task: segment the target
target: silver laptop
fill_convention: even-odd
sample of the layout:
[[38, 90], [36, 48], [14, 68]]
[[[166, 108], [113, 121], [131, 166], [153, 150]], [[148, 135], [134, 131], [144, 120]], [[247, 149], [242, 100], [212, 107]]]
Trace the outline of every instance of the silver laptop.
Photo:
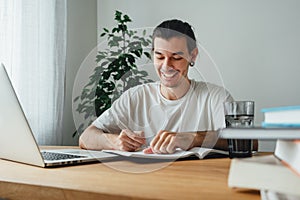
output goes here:
[[77, 149], [63, 149], [40, 151], [39, 147], [37, 144], [22, 108], [19, 102], [7, 72], [3, 64], [0, 65], [0, 91], [1, 95], [0, 100], [0, 158], [4, 159], [28, 164], [43, 167], [66, 165], [96, 161], [101, 161], [114, 158], [116, 155], [111, 154], [100, 151], [93, 151]]

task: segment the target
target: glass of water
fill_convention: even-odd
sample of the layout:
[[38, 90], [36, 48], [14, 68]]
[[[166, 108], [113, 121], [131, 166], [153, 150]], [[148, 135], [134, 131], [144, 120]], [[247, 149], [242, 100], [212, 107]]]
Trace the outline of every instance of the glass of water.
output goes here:
[[[225, 118], [226, 127], [234, 128], [245, 127], [252, 127], [254, 124], [254, 101], [234, 101], [230, 102], [224, 102], [224, 106]], [[252, 155], [253, 145], [253, 141], [248, 139], [228, 139], [229, 157], [232, 158], [236, 158], [251, 157]]]

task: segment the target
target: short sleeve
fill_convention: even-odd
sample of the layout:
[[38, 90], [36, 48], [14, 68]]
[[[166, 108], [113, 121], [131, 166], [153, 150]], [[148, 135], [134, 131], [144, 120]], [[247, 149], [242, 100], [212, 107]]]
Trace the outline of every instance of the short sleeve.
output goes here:
[[113, 103], [111, 107], [100, 115], [92, 124], [105, 132], [110, 133], [120, 133], [122, 129], [128, 128], [124, 125], [129, 123], [128, 122], [123, 120], [128, 120], [128, 109], [130, 109], [130, 95], [128, 91], [126, 91]]

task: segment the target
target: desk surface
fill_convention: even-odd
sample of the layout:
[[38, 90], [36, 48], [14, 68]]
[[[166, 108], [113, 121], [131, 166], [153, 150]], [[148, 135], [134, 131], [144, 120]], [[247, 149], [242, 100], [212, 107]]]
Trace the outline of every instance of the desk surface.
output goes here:
[[46, 169], [8, 161], [0, 160], [0, 198], [17, 199], [100, 199], [205, 199], [260, 199], [259, 192], [251, 190], [237, 191], [228, 187], [227, 184], [228, 173], [230, 165], [230, 159], [226, 158], [219, 158], [217, 159], [191, 160], [176, 161], [169, 164], [161, 169], [146, 173], [131, 173], [119, 171], [119, 167], [123, 169], [130, 169], [130, 171], [145, 169], [153, 169], [158, 163], [149, 163], [145, 164], [125, 161], [114, 161], [107, 165], [107, 163], [97, 163], [56, 168], [50, 168]]

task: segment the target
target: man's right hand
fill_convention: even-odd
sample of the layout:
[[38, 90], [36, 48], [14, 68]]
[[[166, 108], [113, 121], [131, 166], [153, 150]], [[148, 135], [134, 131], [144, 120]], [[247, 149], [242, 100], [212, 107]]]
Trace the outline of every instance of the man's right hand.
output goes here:
[[136, 131], [132, 132], [132, 131], [127, 129], [123, 129], [120, 134], [116, 137], [113, 143], [114, 143], [115, 149], [125, 151], [135, 151], [139, 149], [142, 145], [146, 144], [146, 140], [144, 136], [144, 133], [140, 131]]
[[140, 147], [146, 143], [146, 140], [142, 131], [134, 131], [134, 132], [126, 129], [121, 131], [122, 132], [118, 134], [110, 133], [105, 133], [100, 129], [99, 129], [93, 125], [90, 125], [81, 135], [79, 139], [79, 146], [84, 149], [96, 150], [111, 149], [126, 151], [135, 151], [139, 149]]

